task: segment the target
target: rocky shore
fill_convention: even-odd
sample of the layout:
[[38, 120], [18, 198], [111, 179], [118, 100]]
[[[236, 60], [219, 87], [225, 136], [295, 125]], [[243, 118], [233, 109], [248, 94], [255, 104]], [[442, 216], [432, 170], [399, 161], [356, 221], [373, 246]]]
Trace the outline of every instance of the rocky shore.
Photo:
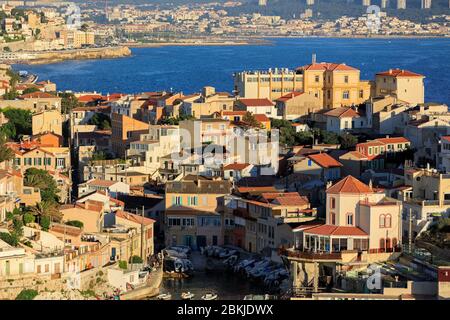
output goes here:
[[29, 53], [26, 59], [20, 59], [15, 63], [28, 64], [44, 64], [55, 63], [67, 60], [74, 60], [97, 59], [110, 59], [115, 58], [126, 57], [131, 55], [131, 50], [126, 46], [118, 46], [116, 47], [93, 48], [81, 49], [66, 50], [60, 51], [55, 51], [39, 52]]

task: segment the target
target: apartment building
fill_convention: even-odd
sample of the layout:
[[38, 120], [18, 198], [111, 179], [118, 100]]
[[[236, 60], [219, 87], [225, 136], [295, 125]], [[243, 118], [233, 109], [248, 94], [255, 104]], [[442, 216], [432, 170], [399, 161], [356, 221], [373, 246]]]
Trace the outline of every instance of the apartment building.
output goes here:
[[289, 159], [290, 164], [292, 165], [292, 169], [294, 173], [301, 173], [306, 175], [313, 176], [314, 178], [325, 182], [330, 180], [332, 181], [340, 179], [341, 175], [341, 168], [343, 165], [328, 154], [320, 152], [320, 153], [311, 154], [299, 157], [295, 156]]
[[318, 110], [322, 109], [322, 101], [312, 93], [300, 92], [297, 91], [286, 94], [275, 100], [277, 112], [278, 117], [282, 117], [282, 119], [287, 120], [295, 120]]
[[372, 85], [370, 81], [364, 81], [360, 79], [360, 70], [342, 63], [314, 63], [297, 68], [296, 71], [303, 75], [303, 86], [302, 91], [313, 95], [322, 100], [322, 106], [329, 109], [346, 106], [358, 105], [369, 99], [371, 95]]
[[152, 175], [158, 176], [157, 172], [160, 168], [162, 156], [163, 157], [180, 151], [180, 131], [178, 126], [160, 125], [150, 125], [148, 130], [145, 134], [141, 134], [138, 140], [130, 143], [130, 147], [127, 151], [127, 157], [132, 160], [132, 164], [141, 166], [140, 170]]
[[6, 108], [8, 107], [28, 110], [32, 112], [40, 112], [46, 110], [50, 110], [55, 109], [61, 112], [61, 102], [62, 98], [58, 97], [46, 92], [35, 92], [19, 96], [17, 100], [0, 100], [0, 108]]
[[278, 113], [274, 103], [270, 100], [266, 98], [260, 99], [245, 99], [238, 99], [235, 103], [234, 110], [240, 111], [244, 111], [249, 112], [253, 114], [260, 114], [265, 115], [270, 118], [278, 118]]
[[293, 226], [302, 223], [313, 221], [316, 217], [316, 210], [311, 208], [310, 204], [307, 198], [299, 195], [297, 192], [264, 192], [258, 195], [251, 194], [243, 196], [230, 195], [225, 197], [225, 211], [224, 215], [225, 241], [226, 243], [238, 246], [250, 252], [254, 252], [258, 253], [268, 249], [273, 250], [282, 246], [288, 247], [294, 244]]
[[425, 77], [423, 75], [406, 70], [394, 69], [390, 69], [387, 71], [376, 73], [375, 80], [375, 96], [386, 95], [391, 95], [401, 100], [413, 105], [424, 103], [424, 83], [423, 81]]
[[220, 112], [233, 110], [233, 105], [236, 98], [230, 94], [225, 92], [216, 92], [215, 87], [203, 87], [201, 95], [196, 94], [189, 96], [184, 96], [182, 99], [182, 104], [181, 109], [183, 114], [192, 116], [198, 118], [207, 117]]
[[276, 68], [274, 69], [270, 69], [266, 71], [249, 71], [239, 72], [234, 74], [234, 92], [240, 97], [250, 99], [262, 99], [266, 98], [272, 100], [274, 100], [290, 92], [297, 91], [303, 91], [303, 76], [295, 71], [284, 68]]
[[410, 149], [411, 144], [409, 140], [403, 137], [387, 137], [385, 138], [381, 138], [357, 144], [356, 146], [356, 150], [367, 158], [370, 162], [367, 162], [368, 168], [375, 169], [384, 169], [386, 160], [392, 159], [396, 157], [396, 155], [409, 149]]
[[205, 177], [188, 175], [179, 181], [170, 181], [166, 183], [166, 192], [165, 203], [166, 207], [165, 216], [165, 223], [166, 245], [173, 245], [180, 244], [198, 248], [210, 245], [223, 245], [222, 215], [224, 210], [224, 196], [230, 194], [232, 185], [229, 181], [224, 180], [210, 179]]
[[69, 148], [63, 147], [49, 147], [40, 145], [37, 141], [32, 141], [28, 142], [22, 142], [18, 143], [12, 142], [6, 145], [13, 150], [14, 154], [13, 164], [16, 170], [20, 170], [23, 174], [27, 169], [32, 168], [42, 169], [48, 171], [69, 172], [71, 167], [70, 154]]
[[441, 146], [440, 151], [438, 155], [439, 160], [438, 161], [439, 165], [439, 169], [446, 173], [450, 173], [450, 136], [442, 136], [440, 139], [440, 144]]
[[377, 190], [351, 176], [347, 176], [333, 185], [328, 187], [326, 191], [326, 220], [325, 224], [319, 222], [299, 226], [294, 230], [296, 242], [293, 249], [280, 251], [291, 263], [291, 274], [293, 274], [293, 283], [294, 287], [308, 285], [313, 281], [314, 287], [318, 288], [319, 276], [329, 276], [332, 282], [336, 281], [335, 277], [336, 271], [341, 270], [341, 265], [350, 265], [354, 263], [360, 266], [378, 261], [384, 261], [399, 252], [401, 241], [401, 216], [402, 206], [401, 202], [391, 198], [387, 198], [384, 193]]
[[111, 116], [112, 128], [112, 132], [111, 141], [112, 151], [119, 157], [124, 158], [126, 154], [126, 150], [130, 149], [130, 144], [131, 142], [139, 140], [140, 135], [148, 132], [149, 128], [149, 124], [132, 118], [128, 116], [122, 114], [112, 113]]
[[104, 216], [105, 212], [104, 207], [102, 202], [93, 200], [88, 200], [83, 203], [67, 204], [61, 206], [59, 210], [62, 216], [62, 221], [64, 222], [77, 220], [83, 222], [83, 232], [101, 232], [104, 224]]
[[434, 216], [447, 215], [450, 211], [450, 175], [439, 172], [435, 169], [429, 167], [425, 169], [405, 168], [404, 179], [405, 188], [399, 191], [398, 198], [403, 201], [403, 211], [402, 215], [403, 223], [403, 236], [407, 238], [409, 234], [409, 220], [411, 214], [413, 226], [412, 235], [416, 236], [428, 228]]
[[55, 110], [47, 110], [35, 113], [32, 116], [32, 134], [35, 135], [41, 134], [49, 132], [62, 136], [62, 125], [63, 119], [62, 115], [59, 110], [53, 109]]
[[206, 143], [211, 143], [217, 145], [226, 145], [232, 136], [233, 135], [233, 131], [228, 120], [217, 118], [207, 118], [200, 120], [184, 120], [179, 123], [180, 133], [182, 137], [181, 145], [181, 149], [189, 150], [193, 148], [197, 148]]

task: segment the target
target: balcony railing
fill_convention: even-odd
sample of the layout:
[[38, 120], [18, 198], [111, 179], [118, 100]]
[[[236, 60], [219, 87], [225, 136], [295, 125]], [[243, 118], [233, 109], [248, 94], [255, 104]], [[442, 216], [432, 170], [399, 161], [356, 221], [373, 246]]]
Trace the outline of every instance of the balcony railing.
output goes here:
[[294, 250], [281, 248], [280, 250], [279, 248], [279, 255], [283, 255], [288, 257], [295, 258], [311, 260], [341, 260], [342, 256], [341, 257], [341, 253], [337, 252], [331, 253], [311, 252]]

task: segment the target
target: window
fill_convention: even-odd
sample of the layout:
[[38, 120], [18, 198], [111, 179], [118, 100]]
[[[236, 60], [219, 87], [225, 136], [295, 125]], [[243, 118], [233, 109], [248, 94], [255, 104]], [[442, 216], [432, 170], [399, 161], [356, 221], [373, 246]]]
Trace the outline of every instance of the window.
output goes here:
[[344, 76], [344, 82], [347, 83], [349, 82], [349, 78], [346, 74], [346, 76]]
[[57, 167], [65, 167], [65, 159], [63, 158], [57, 158], [57, 162], [56, 163]]
[[182, 197], [180, 196], [172, 196], [172, 205], [182, 205]]
[[347, 213], [347, 225], [348, 225], [352, 226], [353, 224], [353, 214], [351, 213]]
[[390, 228], [391, 226], [391, 216], [389, 213], [387, 216], [386, 214], [385, 221], [385, 226], [386, 228]]
[[386, 239], [382, 238], [380, 240], [380, 248], [383, 249], [385, 248], [385, 240]]
[[336, 223], [336, 216], [334, 212], [331, 212], [330, 215], [330, 224], [335, 225]]
[[336, 201], [336, 199], [334, 198], [330, 198], [330, 209], [335, 209]]
[[51, 165], [51, 158], [46, 158], [48, 157], [44, 158], [44, 165]]
[[315, 77], [315, 81], [317, 84], [320, 80], [320, 78], [317, 74]]
[[384, 228], [385, 226], [385, 215], [381, 214], [383, 215], [380, 215], [379, 220], [379, 226], [380, 228]]
[[365, 91], [361, 90], [359, 92], [359, 98], [363, 98], [364, 96], [364, 92]]
[[343, 99], [349, 99], [349, 95], [350, 95], [348, 90], [347, 90], [343, 92]]

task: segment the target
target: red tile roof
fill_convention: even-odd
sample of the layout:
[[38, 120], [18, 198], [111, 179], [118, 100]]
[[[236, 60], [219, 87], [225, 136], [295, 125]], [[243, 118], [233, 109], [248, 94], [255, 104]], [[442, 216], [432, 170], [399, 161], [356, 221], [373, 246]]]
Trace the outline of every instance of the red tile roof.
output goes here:
[[342, 167], [343, 165], [332, 157], [326, 153], [320, 153], [316, 154], [306, 155], [308, 156], [306, 157], [312, 160], [320, 166], [324, 168], [338, 167]]
[[368, 236], [368, 234], [360, 228], [352, 226], [341, 226], [329, 225], [325, 224], [320, 226], [310, 228], [305, 230], [304, 232], [308, 234], [325, 235], [329, 235], [329, 236], [333, 235], [338, 236]]
[[244, 105], [247, 106], [274, 106], [274, 103], [270, 100], [266, 98], [262, 98], [264, 99], [239, 99], [238, 101]]
[[109, 187], [117, 183], [116, 181], [102, 180], [98, 179], [94, 179], [94, 180], [89, 181], [85, 184], [89, 185], [103, 187]]
[[284, 102], [288, 101], [294, 98], [303, 94], [303, 92], [294, 91], [284, 95], [274, 101]]
[[[358, 151], [350, 151], [347, 153], [345, 154], [349, 154], [353, 156], [354, 156], [354, 157], [362, 160], [363, 159], [368, 159], [367, 156]], [[342, 154], [341, 158], [343, 156]]]
[[270, 121], [268, 117], [266, 115], [262, 114], [255, 114], [253, 115], [256, 121], [261, 122], [268, 122]]
[[355, 68], [347, 65], [343, 63], [332, 63], [323, 62], [319, 63], [315, 63], [307, 65], [297, 68], [297, 70], [301, 69], [303, 70], [324, 71], [352, 71], [352, 70], [356, 71], [359, 70]]
[[378, 73], [376, 75], [384, 76], [401, 77], [424, 77], [423, 75], [406, 70], [394, 69], [392, 69], [390, 70]]
[[359, 114], [353, 109], [349, 107], [340, 107], [331, 110], [325, 113], [326, 116], [330, 116], [339, 118], [348, 117], [359, 117]]
[[381, 142], [385, 144], [398, 143], [406, 143], [410, 142], [409, 140], [403, 137], [391, 137], [389, 138], [382, 138], [376, 139], [376, 140]]
[[117, 210], [116, 213], [116, 218], [118, 217], [132, 222], [140, 224], [144, 224], [146, 226], [151, 225], [155, 223], [155, 220], [148, 218], [144, 217], [121, 210]]
[[231, 116], [239, 115], [242, 116], [246, 115], [247, 111], [222, 111], [222, 115]]
[[248, 163], [232, 163], [227, 165], [222, 169], [227, 170], [242, 170], [246, 168], [251, 165]]
[[51, 94], [44, 92], [43, 92], [37, 91], [39, 92], [34, 92], [26, 94], [21, 95], [20, 98], [24, 99], [31, 98], [57, 98], [57, 97]]
[[338, 182], [326, 190], [327, 193], [331, 193], [335, 194], [340, 193], [352, 193], [356, 194], [367, 193], [373, 193], [373, 190], [367, 185], [350, 175], [349, 175]]

